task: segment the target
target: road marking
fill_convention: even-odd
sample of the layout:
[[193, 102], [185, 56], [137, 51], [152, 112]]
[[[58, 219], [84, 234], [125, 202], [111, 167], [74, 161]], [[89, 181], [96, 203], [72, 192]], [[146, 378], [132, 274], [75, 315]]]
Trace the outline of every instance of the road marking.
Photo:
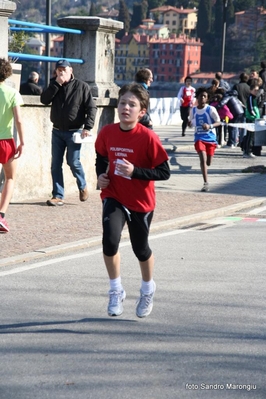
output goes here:
[[235, 222], [235, 221], [252, 222], [266, 222], [266, 218], [262, 218], [248, 217], [225, 217], [224, 220], [231, 221]]
[[261, 213], [262, 211], [262, 213], [266, 211], [266, 206], [262, 207], [259, 207], [252, 210], [248, 212], [250, 215], [255, 214]]

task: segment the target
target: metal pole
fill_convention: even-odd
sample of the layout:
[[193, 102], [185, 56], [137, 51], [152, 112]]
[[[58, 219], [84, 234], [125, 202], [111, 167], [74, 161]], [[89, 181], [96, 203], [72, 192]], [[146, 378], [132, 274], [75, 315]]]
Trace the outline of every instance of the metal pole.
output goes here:
[[224, 70], [224, 64], [225, 48], [226, 30], [226, 22], [227, 12], [228, 0], [223, 0], [223, 27], [222, 38], [221, 55], [221, 63], [220, 70], [223, 74]]
[[[46, 0], [46, 25], [51, 25], [51, 0]], [[49, 84], [50, 80], [50, 62], [46, 62], [45, 65], [45, 86], [46, 88]], [[50, 33], [47, 32], [46, 35], [46, 46], [45, 55], [49, 57], [50, 55]]]

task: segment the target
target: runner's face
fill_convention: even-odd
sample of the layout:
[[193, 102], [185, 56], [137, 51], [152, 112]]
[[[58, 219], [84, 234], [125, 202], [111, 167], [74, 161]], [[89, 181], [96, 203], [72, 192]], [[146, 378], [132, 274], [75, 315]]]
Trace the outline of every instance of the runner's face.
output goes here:
[[145, 109], [141, 110], [140, 103], [139, 99], [132, 93], [128, 92], [121, 96], [118, 105], [118, 113], [120, 121], [120, 124], [121, 128], [129, 129], [134, 127], [141, 117], [145, 114], [146, 110]]
[[208, 99], [208, 96], [207, 92], [203, 92], [199, 94], [198, 98], [198, 102], [199, 106], [203, 106], [207, 103]]
[[191, 80], [188, 79], [188, 81], [187, 79], [185, 83], [188, 88], [191, 84], [192, 83]]

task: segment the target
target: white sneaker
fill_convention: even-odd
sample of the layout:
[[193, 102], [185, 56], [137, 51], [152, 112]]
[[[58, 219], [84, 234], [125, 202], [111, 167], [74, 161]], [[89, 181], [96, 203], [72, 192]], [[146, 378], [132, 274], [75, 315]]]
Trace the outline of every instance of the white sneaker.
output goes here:
[[209, 184], [208, 183], [204, 183], [203, 188], [202, 186], [201, 192], [208, 192], [209, 190]]
[[252, 153], [248, 154], [244, 153], [243, 156], [243, 158], [255, 158], [257, 157], [253, 154]]
[[117, 291], [109, 291], [109, 296], [108, 311], [108, 315], [111, 316], [120, 316], [123, 312], [123, 302], [126, 297], [126, 293], [124, 290], [119, 292]]
[[136, 313], [137, 317], [142, 318], [148, 316], [151, 312], [153, 308], [153, 300], [156, 288], [156, 285], [154, 281], [154, 290], [151, 294], [145, 295], [140, 289], [140, 297], [137, 302]]

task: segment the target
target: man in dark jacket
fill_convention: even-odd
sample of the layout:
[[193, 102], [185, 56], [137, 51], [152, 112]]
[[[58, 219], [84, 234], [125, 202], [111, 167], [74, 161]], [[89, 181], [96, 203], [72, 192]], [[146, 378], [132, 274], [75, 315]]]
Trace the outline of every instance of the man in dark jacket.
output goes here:
[[[223, 105], [227, 105], [230, 111], [233, 115], [234, 117], [232, 121], [229, 122], [234, 123], [240, 123], [243, 119], [245, 108], [244, 106], [238, 98], [238, 94], [236, 90], [231, 90], [227, 92], [226, 92], [223, 98], [219, 103], [219, 107], [222, 107]], [[235, 147], [237, 140], [238, 130], [237, 128], [232, 126], [228, 126], [228, 132], [229, 134], [227, 144], [228, 147]]]
[[238, 98], [245, 106], [246, 107], [248, 96], [249, 98], [250, 92], [250, 87], [247, 82], [248, 82], [249, 78], [248, 74], [244, 73], [241, 73], [239, 77], [240, 80], [239, 83], [235, 84], [232, 89], [232, 90], [236, 90], [238, 94]]
[[20, 89], [20, 94], [25, 95], [39, 95], [42, 93], [42, 89], [38, 84], [39, 79], [39, 75], [37, 72], [33, 71], [30, 74], [27, 82], [21, 84]]
[[261, 68], [262, 68], [259, 72], [259, 77], [262, 79], [263, 83], [263, 88], [266, 93], [266, 61], [261, 61]]
[[90, 136], [90, 131], [94, 125], [97, 108], [92, 96], [89, 84], [74, 78], [72, 67], [67, 60], [61, 59], [56, 64], [56, 77], [51, 80], [48, 87], [41, 95], [41, 102], [46, 105], [52, 103], [50, 117], [53, 124], [52, 137], [52, 159], [51, 170], [53, 185], [52, 198], [47, 201], [47, 205], [52, 206], [62, 206], [64, 203], [64, 186], [62, 166], [65, 151], [67, 150], [66, 158], [73, 175], [76, 179], [77, 185], [79, 189], [79, 195], [80, 201], [86, 201], [89, 195], [85, 178], [85, 174], [80, 159], [81, 144], [74, 142], [73, 137], [74, 133], [80, 133], [82, 139]]
[[[262, 88], [264, 91], [265, 94], [266, 92], [266, 61], [261, 61], [261, 65], [260, 63], [262, 69], [259, 72], [259, 76], [262, 80], [263, 84], [262, 83]], [[266, 111], [266, 109], [265, 104], [263, 108], [262, 114], [265, 115]]]
[[[238, 83], [233, 86], [233, 90], [237, 91], [238, 97], [238, 98], [244, 106], [246, 108], [247, 101], [250, 94], [250, 87], [248, 83], [249, 78], [248, 74], [244, 73], [241, 73], [239, 77], [240, 79], [239, 83]], [[244, 128], [240, 128], [238, 129], [239, 139], [239, 146], [241, 147], [242, 142], [245, 134], [246, 132]], [[245, 114], [243, 113], [238, 119], [239, 124], [240, 123], [244, 123], [245, 121]]]

